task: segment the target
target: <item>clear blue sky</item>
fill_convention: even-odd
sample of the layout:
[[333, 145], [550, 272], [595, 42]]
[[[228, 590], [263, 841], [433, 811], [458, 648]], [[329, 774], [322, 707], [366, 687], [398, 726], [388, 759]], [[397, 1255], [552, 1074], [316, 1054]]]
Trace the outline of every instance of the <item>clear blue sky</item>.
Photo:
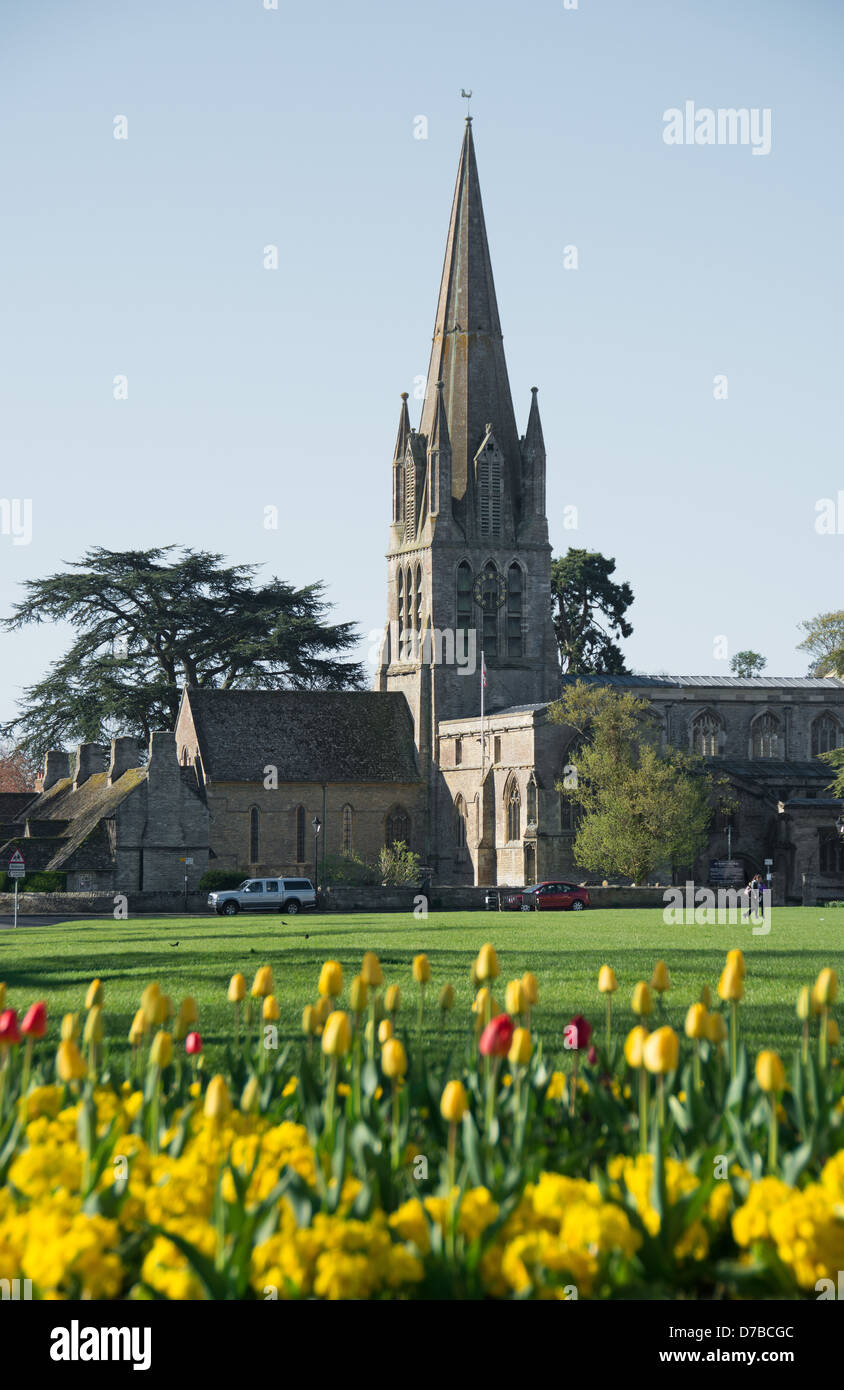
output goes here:
[[[627, 661], [637, 669], [727, 673], [712, 651], [716, 635], [766, 654], [769, 674], [801, 674], [798, 620], [843, 605], [844, 536], [816, 534], [815, 502], [844, 488], [841, 407], [842, 105], [840, 83], [844, 13], [837, 0], [584, 0], [568, 11], [561, 0], [342, 4], [264, 9], [262, 0], [6, 0], [0, 13], [1, 218], [0, 497], [33, 499], [33, 537], [25, 547], [0, 534], [0, 611], [7, 614], [23, 579], [50, 572], [94, 543], [119, 549], [177, 542], [257, 563], [297, 584], [324, 578], [337, 616], [357, 622], [363, 634], [383, 624], [391, 459], [401, 391], [425, 373], [468, 85], [505, 343], [520, 430], [525, 425], [531, 385], [538, 384], [548, 455], [548, 507], [555, 553], [575, 543], [611, 554], [637, 594]], [[670, 147], [663, 142], [663, 111], [692, 99], [699, 107], [771, 108], [772, 152], [759, 158], [746, 147]], [[62, 648], [68, 634], [47, 626], [0, 639], [0, 718]], [[263, 247], [279, 246], [280, 270], [263, 270]], [[128, 375], [129, 400], [112, 399], [115, 375]], [[713, 400], [713, 376], [728, 375], [728, 400]], [[564, 270], [564, 246], [578, 246], [579, 270]], [[579, 530], [563, 529], [564, 506], [578, 507]], [[263, 528], [268, 505], [280, 507], [279, 531]], [[113, 139], [115, 116], [128, 118], [128, 141]], [[428, 140], [414, 139], [414, 117], [428, 117]]]

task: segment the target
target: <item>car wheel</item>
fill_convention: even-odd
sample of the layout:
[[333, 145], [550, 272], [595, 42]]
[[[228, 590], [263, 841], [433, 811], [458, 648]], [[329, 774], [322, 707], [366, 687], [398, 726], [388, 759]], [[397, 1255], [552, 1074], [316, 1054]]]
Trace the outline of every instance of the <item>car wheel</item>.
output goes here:
[[288, 902], [283, 910], [290, 915], [295, 915], [299, 913], [300, 909], [300, 904], [298, 900], [293, 899]]
[[236, 915], [239, 910], [239, 906], [237, 902], [233, 900], [229, 900], [223, 905], [222, 912], [225, 915]]
[[572, 904], [572, 910], [582, 910], [586, 907], [582, 900], [575, 900]]
[[531, 905], [526, 903], [520, 903], [520, 910], [524, 912], [528, 912], [532, 910]]

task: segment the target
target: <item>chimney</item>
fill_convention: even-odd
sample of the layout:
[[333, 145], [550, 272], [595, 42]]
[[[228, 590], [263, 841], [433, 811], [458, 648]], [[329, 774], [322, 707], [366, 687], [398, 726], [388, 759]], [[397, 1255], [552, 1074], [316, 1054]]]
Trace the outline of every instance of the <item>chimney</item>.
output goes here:
[[76, 756], [73, 789], [78, 790], [92, 775], [103, 773], [106, 769], [108, 758], [108, 750], [103, 746], [91, 743], [78, 745]]
[[61, 779], [70, 777], [70, 754], [62, 750], [52, 749], [47, 752], [41, 786], [41, 792], [45, 792]]
[[140, 757], [136, 739], [132, 736], [123, 736], [111, 740], [111, 756], [108, 771], [108, 785], [112, 785], [128, 770], [134, 769], [140, 766]]
[[179, 781], [180, 774], [175, 733], [171, 731], [156, 731], [151, 734], [149, 748], [149, 780], [160, 784], [165, 778], [170, 782]]

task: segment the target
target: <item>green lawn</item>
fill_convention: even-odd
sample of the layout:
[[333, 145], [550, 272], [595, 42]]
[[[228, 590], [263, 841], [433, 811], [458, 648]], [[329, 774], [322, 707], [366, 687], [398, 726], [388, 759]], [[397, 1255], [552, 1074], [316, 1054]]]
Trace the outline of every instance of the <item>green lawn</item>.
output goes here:
[[153, 979], [178, 1002], [187, 993], [197, 997], [208, 1066], [214, 1066], [216, 1049], [230, 1036], [232, 1009], [225, 997], [231, 973], [242, 970], [249, 985], [258, 965], [272, 964], [281, 1014], [280, 1041], [298, 1037], [302, 1005], [315, 999], [320, 965], [326, 957], [341, 961], [347, 983], [358, 970], [364, 949], [379, 953], [387, 983], [399, 983], [403, 994], [401, 1022], [414, 1030], [417, 996], [410, 969], [413, 954], [425, 950], [433, 967], [428, 1008], [433, 1019], [440, 985], [453, 982], [458, 999], [446, 1034], [452, 1042], [467, 1035], [471, 998], [470, 965], [480, 945], [490, 939], [498, 950], [502, 975], [494, 993], [503, 1007], [505, 981], [530, 969], [539, 976], [540, 1002], [533, 1028], [557, 1049], [564, 1024], [579, 1011], [597, 1026], [603, 1021], [603, 1001], [595, 991], [599, 968], [605, 961], [614, 967], [619, 981], [615, 1015], [624, 1030], [633, 1025], [629, 1004], [635, 981], [649, 979], [656, 959], [666, 959], [673, 985], [667, 997], [667, 1021], [681, 1028], [686, 1009], [707, 981], [714, 992], [727, 949], [740, 945], [748, 963], [742, 1032], [751, 1046], [773, 1046], [788, 1052], [799, 1033], [793, 1007], [799, 986], [813, 981], [819, 969], [830, 964], [842, 975], [843, 910], [798, 908], [774, 910], [770, 935], [754, 937], [749, 926], [665, 926], [660, 910], [596, 910], [580, 914], [432, 913], [423, 921], [408, 913], [304, 916], [284, 922], [274, 915], [77, 922], [0, 932], [0, 979], [7, 982], [7, 1005], [23, 1011], [34, 999], [45, 998], [54, 1021], [49, 1036], [56, 1037], [57, 1015], [82, 1008], [88, 982], [96, 975], [105, 983], [109, 1049], [127, 1047], [126, 1035], [143, 986]]

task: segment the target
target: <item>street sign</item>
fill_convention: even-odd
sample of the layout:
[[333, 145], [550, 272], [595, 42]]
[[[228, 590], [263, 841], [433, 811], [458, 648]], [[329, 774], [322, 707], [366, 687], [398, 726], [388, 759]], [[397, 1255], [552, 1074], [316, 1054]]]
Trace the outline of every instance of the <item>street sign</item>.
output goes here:
[[186, 865], [193, 865], [194, 861], [192, 857], [183, 857], [179, 860]]
[[13, 879], [18, 879], [25, 876], [25, 861], [23, 856], [20, 851], [16, 849], [10, 858], [8, 870], [8, 876]]

